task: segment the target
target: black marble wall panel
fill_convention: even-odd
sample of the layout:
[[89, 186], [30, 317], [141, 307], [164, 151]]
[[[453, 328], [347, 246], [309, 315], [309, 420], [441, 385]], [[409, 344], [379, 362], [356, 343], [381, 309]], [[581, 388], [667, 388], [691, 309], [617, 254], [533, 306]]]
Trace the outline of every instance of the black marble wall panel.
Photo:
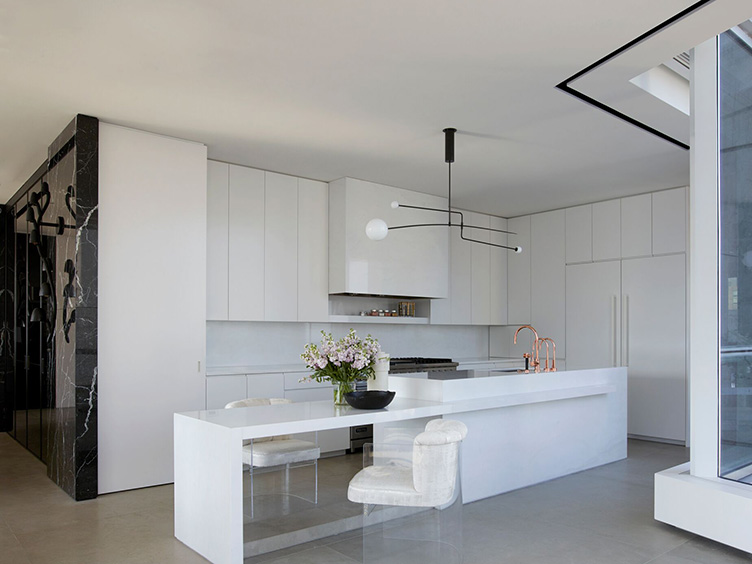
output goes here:
[[[15, 298], [9, 315], [3, 312], [3, 321], [11, 320], [14, 361], [10, 363], [15, 391], [13, 398], [13, 437], [46, 462], [48, 476], [77, 501], [97, 496], [97, 323], [98, 119], [79, 114], [49, 146], [47, 168], [40, 180], [30, 181], [14, 198], [10, 237], [12, 241], [14, 273], [9, 271]], [[3, 357], [0, 357], [0, 395], [3, 390]], [[0, 291], [4, 279], [0, 270]], [[0, 396], [0, 416], [4, 405]], [[4, 306], [0, 292], [0, 310]]]
[[0, 206], [0, 371], [0, 431], [12, 431], [13, 421], [13, 321], [14, 302], [13, 297], [14, 277], [14, 237], [12, 211], [12, 207]]
[[[89, 499], [97, 496], [97, 296], [98, 122], [95, 118], [79, 115], [75, 121], [74, 144], [65, 155], [55, 161], [70, 143], [64, 139], [57, 139], [50, 150], [58, 149], [57, 154], [50, 154], [51, 167], [47, 176], [52, 198], [50, 208], [53, 221], [66, 226], [56, 238], [55, 290], [57, 301], [55, 340], [55, 404], [48, 473], [61, 487], [77, 500]], [[70, 126], [64, 133], [70, 133]]]

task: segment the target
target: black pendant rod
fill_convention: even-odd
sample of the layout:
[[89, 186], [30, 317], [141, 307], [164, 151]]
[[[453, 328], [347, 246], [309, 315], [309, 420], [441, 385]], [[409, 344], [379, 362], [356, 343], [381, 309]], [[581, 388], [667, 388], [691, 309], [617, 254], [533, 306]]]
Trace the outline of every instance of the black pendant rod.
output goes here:
[[454, 161], [454, 148], [455, 150], [454, 137], [456, 132], [456, 128], [446, 128], [442, 131], [445, 133], [445, 161], [448, 165], [448, 206], [447, 210], [448, 214], [447, 221], [447, 226], [451, 225], [451, 217], [452, 185], [451, 181], [452, 177], [451, 172], [451, 165]]
[[[463, 231], [465, 228], [470, 229], [477, 229], [487, 231], [516, 235], [518, 233], [509, 231], [479, 226], [465, 225], [462, 223], [424, 223], [420, 224], [413, 224], [389, 227], [389, 230], [393, 230], [417, 227], [436, 226], [460, 227]], [[452, 213], [458, 213], [457, 211]]]

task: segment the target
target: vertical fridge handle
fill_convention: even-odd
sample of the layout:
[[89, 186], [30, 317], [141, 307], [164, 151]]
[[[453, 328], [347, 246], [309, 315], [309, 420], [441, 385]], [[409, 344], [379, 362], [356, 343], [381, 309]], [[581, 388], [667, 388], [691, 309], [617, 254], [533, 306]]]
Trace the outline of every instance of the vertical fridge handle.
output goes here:
[[629, 350], [630, 346], [629, 339], [629, 321], [629, 295], [625, 295], [623, 299], [624, 299], [623, 319], [624, 329], [623, 341], [624, 345], [623, 360], [623, 365], [629, 367]]
[[612, 352], [613, 366], [616, 367], [617, 365], [617, 346], [618, 348], [617, 337], [618, 332], [617, 329], [617, 299], [618, 299], [616, 295], [612, 295], [612, 309], [611, 313], [612, 317], [612, 341], [611, 339]]

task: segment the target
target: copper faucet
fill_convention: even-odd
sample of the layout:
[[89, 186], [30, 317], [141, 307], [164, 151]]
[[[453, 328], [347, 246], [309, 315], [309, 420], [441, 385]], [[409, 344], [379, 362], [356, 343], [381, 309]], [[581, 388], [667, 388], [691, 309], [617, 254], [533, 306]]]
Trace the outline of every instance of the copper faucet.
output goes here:
[[[539, 340], [539, 349], [541, 344], [545, 342], [546, 346], [546, 359], [544, 368], [544, 372], [553, 372], [557, 371], [555, 362], [556, 358], [556, 346], [554, 340], [550, 338], [543, 338]], [[552, 346], [552, 350], [553, 354], [550, 369], [549, 366], [549, 348], [548, 343], [550, 342]]]
[[536, 373], [540, 372], [539, 347], [539, 339], [537, 331], [530, 325], [523, 325], [516, 330], [513, 341], [517, 345], [517, 338], [518, 334], [521, 330], [526, 328], [530, 329], [533, 333], [535, 338], [532, 345], [532, 353], [529, 358], [530, 358], [530, 363], [532, 367]]

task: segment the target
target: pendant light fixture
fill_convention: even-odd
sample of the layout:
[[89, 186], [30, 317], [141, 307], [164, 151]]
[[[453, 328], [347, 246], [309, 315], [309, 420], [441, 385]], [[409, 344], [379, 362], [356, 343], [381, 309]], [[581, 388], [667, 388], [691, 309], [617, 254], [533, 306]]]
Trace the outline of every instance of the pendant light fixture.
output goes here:
[[[473, 229], [499, 233], [503, 233], [515, 235], [516, 233], [509, 231], [479, 226], [467, 225], [464, 221], [464, 216], [462, 212], [452, 210], [451, 201], [451, 165], [454, 161], [454, 134], [458, 131], [454, 128], [447, 128], [443, 130], [445, 134], [445, 161], [448, 165], [448, 201], [446, 210], [437, 208], [401, 204], [395, 200], [391, 204], [391, 208], [405, 208], [437, 212], [446, 214], [446, 222], [440, 223], [426, 223], [394, 226], [390, 227], [381, 219], [376, 218], [369, 221], [365, 229], [367, 237], [372, 240], [382, 240], [388, 235], [389, 231], [420, 227], [430, 227], [443, 226], [460, 228], [460, 239], [467, 241], [482, 244], [489, 246], [511, 250], [517, 253], [521, 253], [523, 249], [519, 246], [510, 246], [493, 243], [472, 238], [465, 235], [465, 229]], [[459, 223], [451, 221], [453, 216], [459, 217]]]

